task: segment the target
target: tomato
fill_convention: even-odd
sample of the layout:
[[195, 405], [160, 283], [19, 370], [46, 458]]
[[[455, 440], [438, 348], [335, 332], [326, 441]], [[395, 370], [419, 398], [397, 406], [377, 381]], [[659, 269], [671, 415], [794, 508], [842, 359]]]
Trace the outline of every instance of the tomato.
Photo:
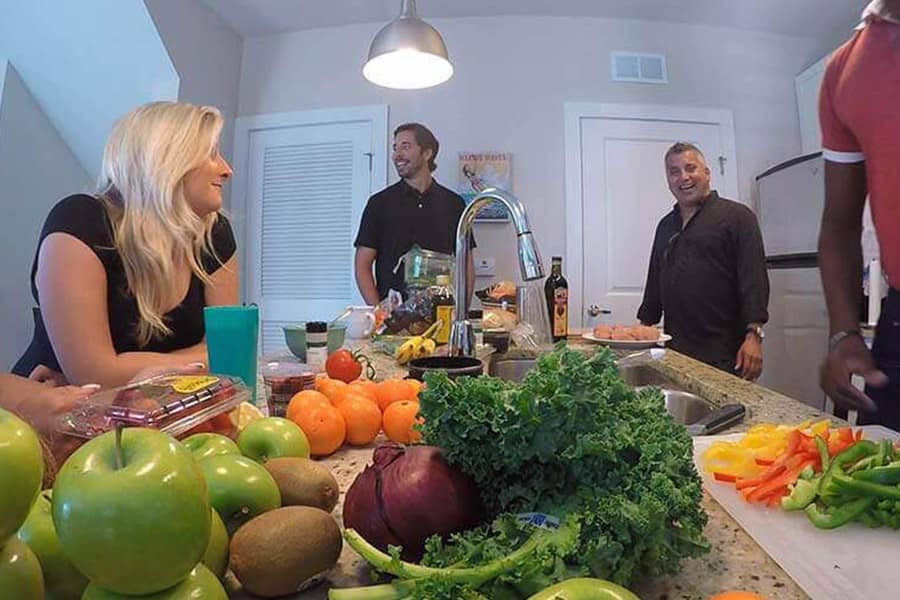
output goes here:
[[362, 372], [363, 366], [365, 364], [368, 376], [374, 378], [374, 370], [369, 362], [368, 358], [356, 351], [352, 351], [345, 349], [340, 349], [330, 355], [326, 361], [326, 373], [330, 378], [339, 380], [349, 383], [359, 378]]

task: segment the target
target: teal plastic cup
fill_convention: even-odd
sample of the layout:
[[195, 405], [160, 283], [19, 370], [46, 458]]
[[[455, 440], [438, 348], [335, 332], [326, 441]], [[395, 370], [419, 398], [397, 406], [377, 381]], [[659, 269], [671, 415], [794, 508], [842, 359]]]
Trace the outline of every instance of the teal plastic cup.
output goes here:
[[213, 306], [204, 308], [204, 317], [209, 373], [239, 377], [249, 389], [255, 402], [256, 393], [259, 319], [257, 305], [248, 306]]

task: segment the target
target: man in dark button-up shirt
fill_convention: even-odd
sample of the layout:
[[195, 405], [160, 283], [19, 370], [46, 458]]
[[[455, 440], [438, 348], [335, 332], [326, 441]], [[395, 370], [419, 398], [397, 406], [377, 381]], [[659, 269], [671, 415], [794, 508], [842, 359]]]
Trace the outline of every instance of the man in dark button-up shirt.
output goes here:
[[[448, 254], [455, 254], [455, 239], [457, 223], [465, 207], [465, 202], [461, 197], [435, 181], [432, 176], [439, 145], [431, 131], [419, 123], [402, 124], [395, 130], [392, 158], [400, 180], [370, 198], [364, 211], [356, 240], [355, 275], [360, 292], [367, 304], [376, 305], [392, 289], [405, 293], [402, 266], [395, 272], [399, 259], [416, 244], [425, 249]], [[471, 293], [474, 285], [473, 255], [470, 251], [466, 274], [467, 288]], [[373, 278], [373, 262], [376, 270]]]
[[665, 157], [668, 186], [678, 203], [660, 222], [656, 231], [642, 305], [637, 318], [646, 325], [657, 324], [665, 314], [665, 329], [672, 337], [671, 348], [729, 372], [737, 372], [746, 379], [755, 380], [762, 371], [762, 326], [768, 319], [767, 309], [769, 286], [761, 234], [755, 215], [744, 205], [719, 197], [716, 191], [710, 189], [710, 171], [700, 150], [691, 144], [677, 143], [669, 149]]

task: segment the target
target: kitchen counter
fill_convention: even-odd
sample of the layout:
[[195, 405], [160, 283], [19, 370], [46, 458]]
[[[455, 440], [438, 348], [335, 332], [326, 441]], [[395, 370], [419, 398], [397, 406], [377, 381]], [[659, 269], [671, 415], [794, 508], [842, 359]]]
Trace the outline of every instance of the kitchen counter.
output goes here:
[[[644, 600], [704, 599], [724, 590], [744, 590], [756, 592], [772, 600], [804, 599], [809, 597], [792, 580], [708, 494], [704, 493], [702, 504], [710, 519], [705, 531], [712, 550], [701, 558], [685, 561], [680, 574], [645, 579], [632, 588]], [[663, 358], [652, 363], [654, 368], [686, 390], [698, 394], [717, 406], [737, 402], [746, 405], [748, 413], [744, 420], [727, 432], [742, 431], [760, 422], [794, 423], [825, 418], [825, 414], [802, 403], [755, 384], [741, 380], [673, 351], [667, 351]], [[321, 600], [327, 598], [327, 587], [345, 587], [369, 583], [369, 569], [350, 548], [345, 546], [337, 566], [324, 576], [328, 580], [292, 597], [298, 600]], [[335, 474], [343, 493], [371, 458], [373, 445], [365, 448], [345, 448], [320, 462]], [[397, 366], [390, 357], [374, 351], [369, 353], [380, 378], [406, 376], [406, 369]], [[572, 338], [569, 345], [579, 350], [592, 351], [594, 346], [579, 339]], [[343, 495], [333, 514], [340, 519]], [[832, 417], [836, 424], [842, 422]]]

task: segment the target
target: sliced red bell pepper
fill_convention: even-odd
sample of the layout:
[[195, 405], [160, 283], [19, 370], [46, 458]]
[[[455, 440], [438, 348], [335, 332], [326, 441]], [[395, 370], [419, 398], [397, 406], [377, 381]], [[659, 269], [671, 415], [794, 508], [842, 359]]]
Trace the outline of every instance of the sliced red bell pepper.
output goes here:
[[783, 464], [775, 464], [759, 476], [754, 478], [737, 479], [735, 487], [739, 490], [756, 487], [776, 477], [786, 470], [786, 466]]
[[855, 440], [852, 428], [847, 427], [837, 429], [838, 439], [848, 443], [852, 443], [857, 440]]
[[789, 494], [789, 491], [787, 485], [774, 491], [766, 500], [767, 506], [772, 507], [780, 506], [783, 497]]
[[790, 484], [795, 483], [801, 471], [808, 466], [814, 463], [813, 459], [807, 458], [791, 468], [787, 469], [779, 475], [774, 477], [758, 486], [746, 496], [747, 500], [751, 502], [759, 502], [763, 501], [771, 494], [776, 492], [782, 488], [786, 488]]
[[755, 461], [757, 465], [762, 466], [769, 466], [773, 465], [775, 461], [771, 459], [759, 458], [755, 458]]
[[733, 483], [737, 481], [737, 476], [731, 474], [719, 472], [713, 472], [713, 476], [716, 481], [719, 481]]

